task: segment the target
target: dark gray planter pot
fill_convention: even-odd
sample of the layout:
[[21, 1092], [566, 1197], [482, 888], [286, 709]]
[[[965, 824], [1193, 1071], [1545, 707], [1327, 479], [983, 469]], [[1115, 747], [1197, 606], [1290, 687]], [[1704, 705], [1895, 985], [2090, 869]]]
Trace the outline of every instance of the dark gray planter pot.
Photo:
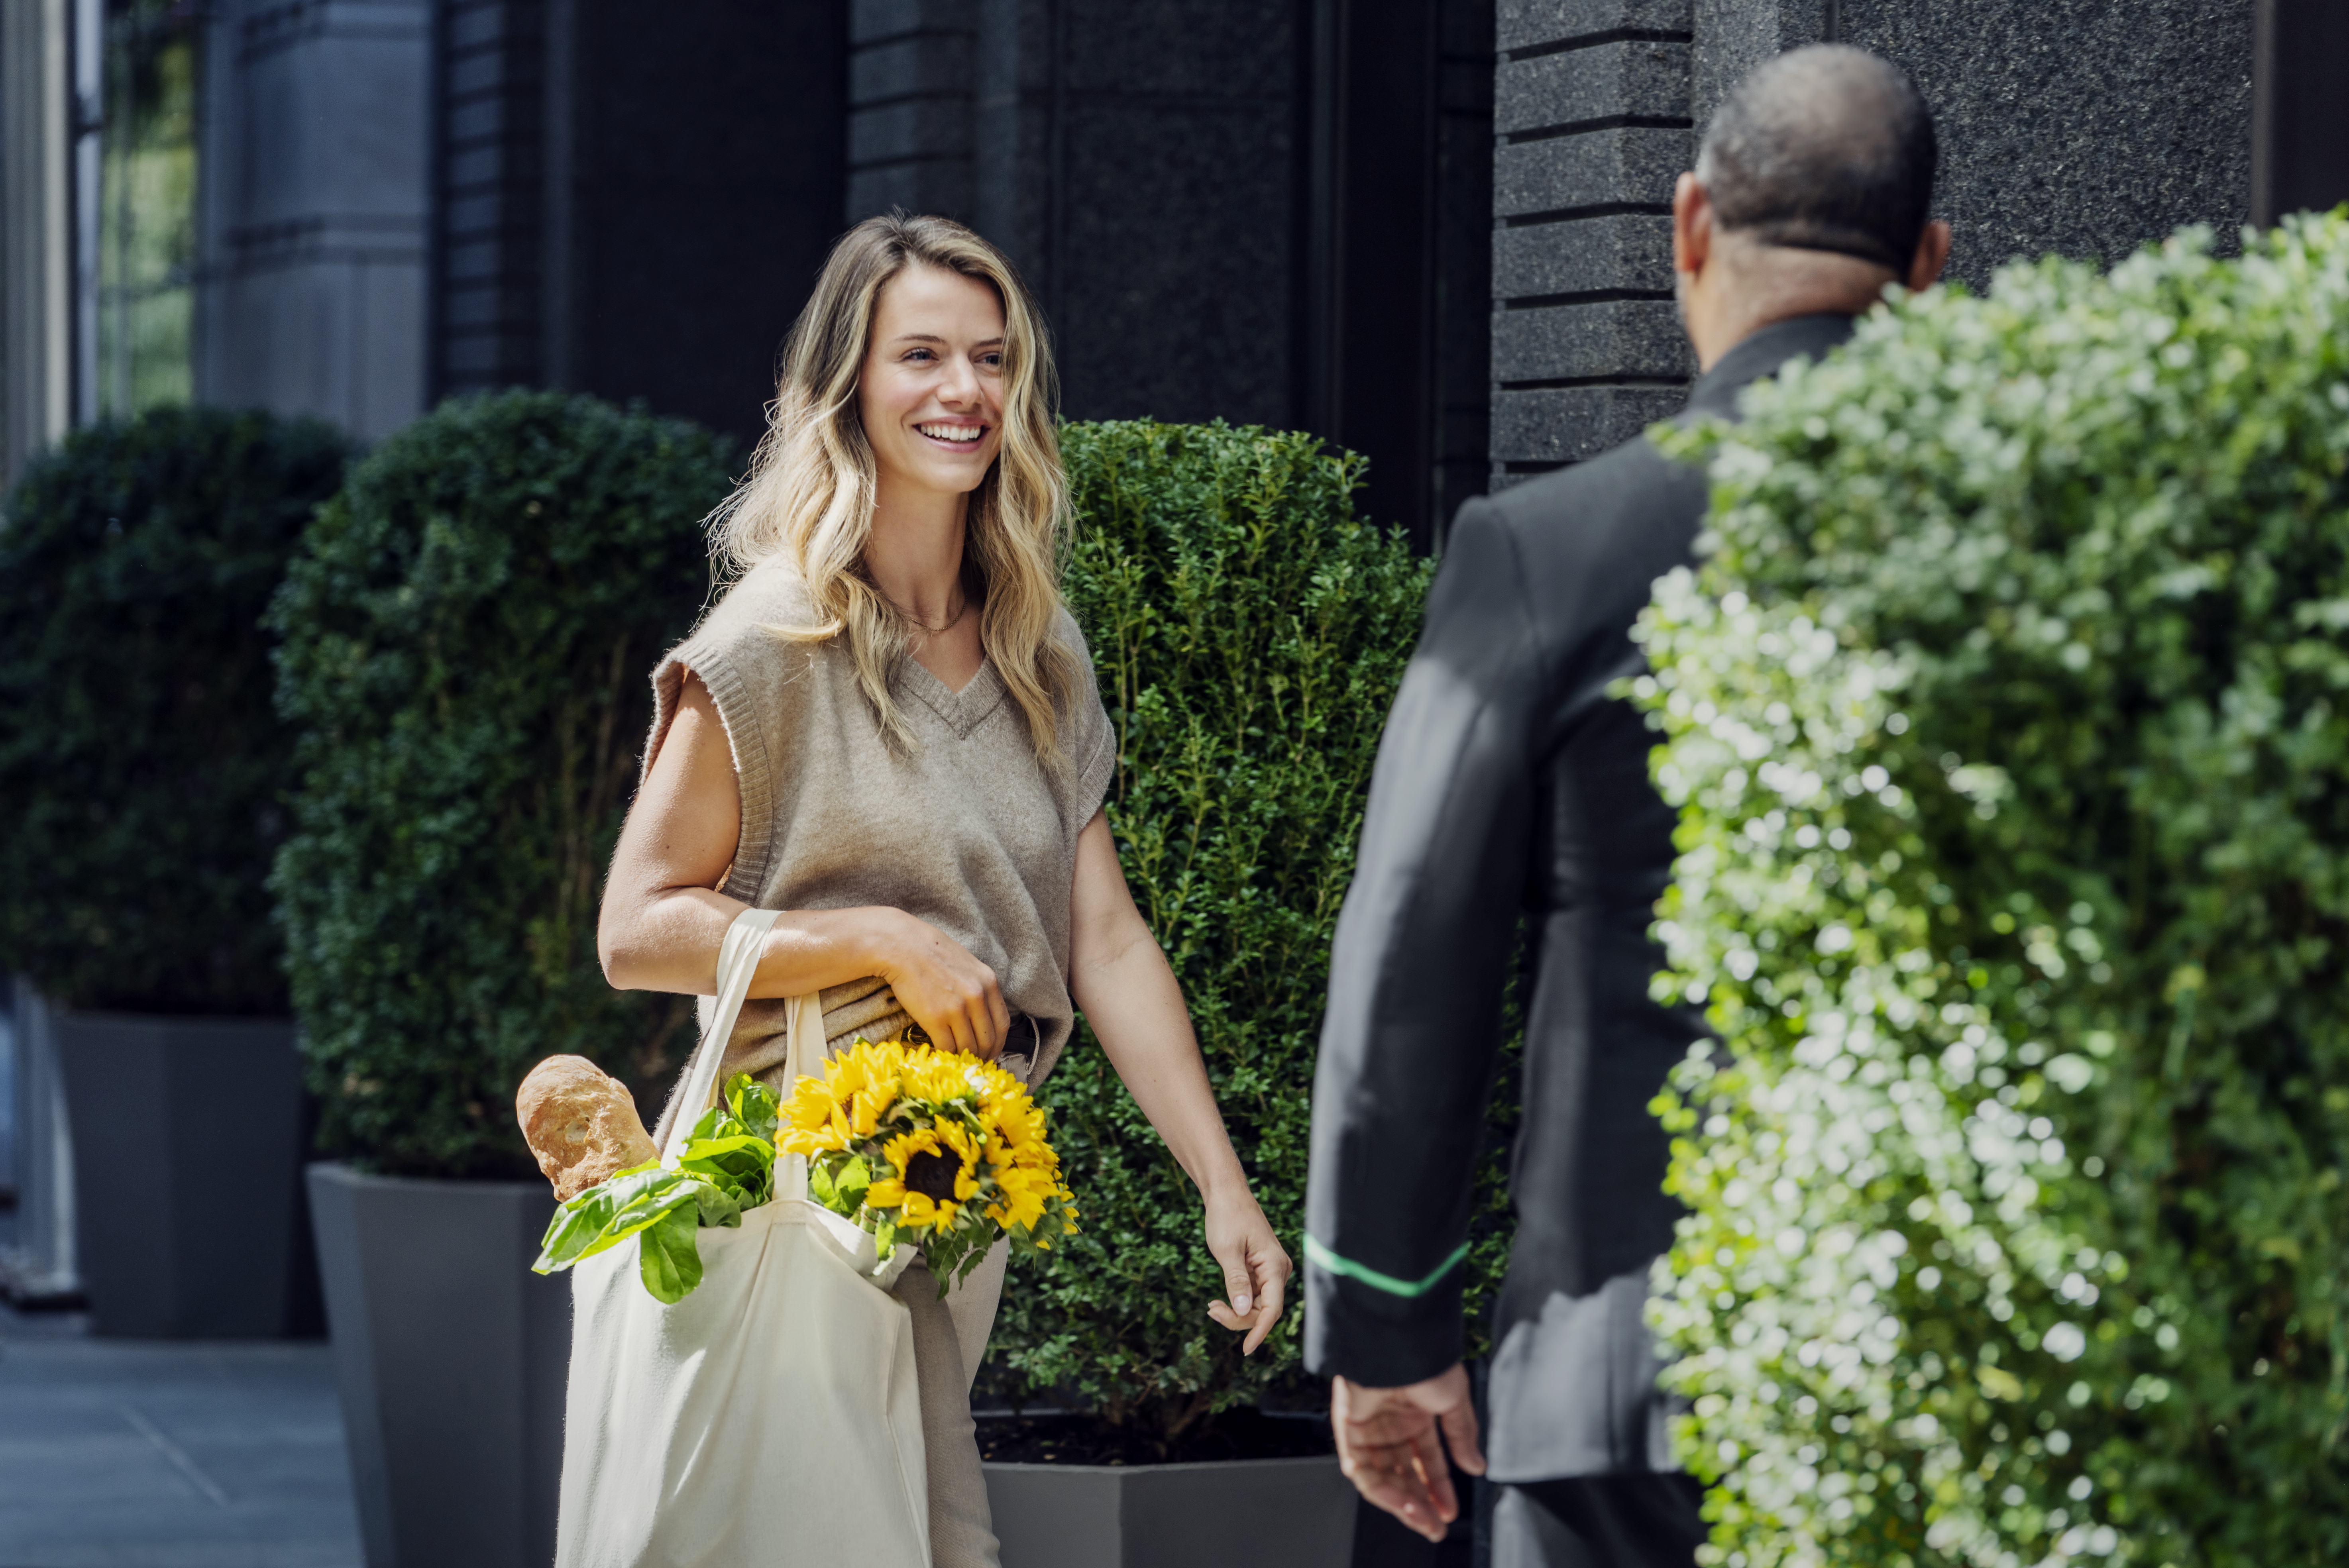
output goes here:
[[512, 1568], [553, 1561], [571, 1315], [569, 1280], [529, 1272], [554, 1204], [544, 1182], [469, 1182], [369, 1176], [333, 1163], [309, 1167], [309, 1190], [367, 1568]]
[[47, 1023], [61, 1076], [71, 1137], [77, 1265], [99, 1335], [164, 1337], [274, 1337], [301, 1331], [305, 1296], [315, 1302], [313, 1266], [301, 1226], [301, 1174], [306, 1130], [300, 1061], [290, 1021], [53, 1011]]
[[983, 1466], [1003, 1563], [1025, 1568], [1347, 1568], [1351, 1555], [1357, 1495], [1333, 1456], [1128, 1467], [992, 1463]]

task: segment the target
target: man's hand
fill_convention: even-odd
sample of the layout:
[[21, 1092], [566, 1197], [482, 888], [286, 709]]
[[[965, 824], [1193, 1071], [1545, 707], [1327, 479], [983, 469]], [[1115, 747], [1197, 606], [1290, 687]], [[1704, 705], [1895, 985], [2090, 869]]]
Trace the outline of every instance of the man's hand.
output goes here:
[[1340, 1377], [1333, 1380], [1332, 1419], [1342, 1470], [1364, 1498], [1432, 1542], [1440, 1542], [1460, 1510], [1443, 1449], [1448, 1443], [1454, 1462], [1468, 1474], [1482, 1475], [1485, 1470], [1466, 1372], [1457, 1362], [1438, 1377], [1399, 1389], [1364, 1387]]

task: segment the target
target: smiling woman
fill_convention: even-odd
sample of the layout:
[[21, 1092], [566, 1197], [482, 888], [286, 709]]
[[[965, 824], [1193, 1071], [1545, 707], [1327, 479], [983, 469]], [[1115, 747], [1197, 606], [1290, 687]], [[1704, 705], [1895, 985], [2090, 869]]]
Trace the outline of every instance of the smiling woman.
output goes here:
[[[698, 628], [654, 671], [657, 707], [641, 788], [614, 859], [599, 936], [606, 975], [616, 987], [709, 995], [726, 933], [746, 909], [774, 911], [719, 1078], [750, 1072], [791, 1094], [790, 1037], [816, 1017], [830, 1049], [901, 1037], [996, 1059], [1019, 1082], [1040, 1083], [1071, 1037], [1079, 1006], [1135, 1102], [1198, 1188], [1224, 1293], [1204, 1313], [1253, 1353], [1279, 1319], [1291, 1267], [1233, 1154], [1174, 973], [1133, 903], [1102, 809], [1119, 748], [1059, 579], [1070, 510], [1054, 428], [1050, 354], [1024, 291], [1002, 255], [969, 231], [942, 219], [894, 216], [860, 223], [837, 246], [789, 344], [770, 429], [747, 482], [721, 514], [716, 542], [738, 578]], [[989, 1568], [999, 1561], [968, 1399], [1003, 1288], [1000, 1246], [948, 1290], [918, 1261], [896, 1283], [919, 1376], [931, 1558], [937, 1568]], [[565, 1498], [632, 1480], [566, 1473]]]
[[939, 218], [870, 219], [841, 241], [791, 339], [771, 425], [748, 480], [718, 530], [719, 546], [738, 573], [782, 554], [802, 562], [812, 617], [788, 633], [817, 643], [844, 634], [864, 692], [895, 748], [908, 748], [912, 737], [892, 687], [893, 669], [907, 654], [957, 688], [976, 673], [985, 647], [1045, 759], [1059, 749], [1058, 699], [1081, 678], [1073, 646], [1057, 634], [1059, 568], [1069, 513], [1052, 421], [1057, 386], [1040, 326], [1009, 262], [977, 234]]

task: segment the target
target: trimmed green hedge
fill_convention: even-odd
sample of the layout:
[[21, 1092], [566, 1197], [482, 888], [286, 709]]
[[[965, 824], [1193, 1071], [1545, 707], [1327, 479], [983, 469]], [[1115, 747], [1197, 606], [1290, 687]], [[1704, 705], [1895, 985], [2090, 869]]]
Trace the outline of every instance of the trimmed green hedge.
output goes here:
[[702, 520], [730, 490], [724, 443], [696, 427], [558, 393], [518, 392], [450, 401], [383, 442], [317, 517], [272, 615], [284, 645], [279, 704], [301, 733], [293, 799], [295, 828], [274, 872], [326, 1150], [382, 1171], [459, 1177], [533, 1176], [511, 1109], [513, 1088], [531, 1064], [554, 1052], [589, 1056], [655, 1101], [694, 1038], [690, 999], [611, 990], [599, 971], [594, 938], [602, 887], [651, 711], [647, 670], [690, 625], [709, 589]]
[[[1311, 1083], [1332, 929], [1348, 882], [1378, 735], [1418, 629], [1431, 563], [1412, 555], [1401, 536], [1353, 517], [1361, 459], [1327, 453], [1313, 437], [1240, 428], [1128, 423], [1068, 426], [1061, 438], [1081, 527], [1065, 593], [1088, 637], [1122, 749], [1108, 813], [1136, 901], [1181, 980], [1235, 1143], [1269, 1218], [1295, 1253], [1301, 1226]], [[1042, 1263], [1021, 1263], [1005, 1296], [995, 1351], [1028, 1386], [1076, 1393], [1110, 1418], [1166, 1441], [1214, 1411], [1253, 1399], [1297, 1365], [1296, 1313], [1251, 1360], [1205, 1314], [1222, 1276], [1204, 1243], [1196, 1195], [1086, 1031], [1042, 1089], [1085, 1232]]]
[[1727, 1056], [1695, 1056], [1679, 1079], [1673, 1187], [1691, 1202], [1659, 1319], [1692, 1404], [1680, 1451], [1713, 1481], [1713, 1563], [1892, 1565], [2127, 1563], [2251, 1568], [2349, 1562], [2349, 221], [2292, 222], [2223, 262], [2194, 231], [2102, 276], [2060, 260], [2006, 269], [1987, 301], [1937, 291], [1869, 317], [1848, 351], [1752, 395], [1745, 426], [1667, 438], [1684, 455], [1713, 454], [1710, 559], [1662, 584], [1643, 631], [1655, 672], [1636, 687], [1666, 729], [1657, 777], [1684, 810], [1677, 883], [1665, 906], [1675, 985], [1709, 1003]]
[[264, 883], [285, 827], [280, 798], [288, 778], [292, 735], [274, 712], [268, 641], [259, 624], [313, 510], [340, 485], [347, 446], [329, 426], [255, 413], [168, 407], [77, 431], [33, 463], [11, 497], [0, 532], [0, 969], [22, 972], [55, 1000], [76, 1006], [186, 1014], [280, 1014], [286, 1005], [280, 946]]

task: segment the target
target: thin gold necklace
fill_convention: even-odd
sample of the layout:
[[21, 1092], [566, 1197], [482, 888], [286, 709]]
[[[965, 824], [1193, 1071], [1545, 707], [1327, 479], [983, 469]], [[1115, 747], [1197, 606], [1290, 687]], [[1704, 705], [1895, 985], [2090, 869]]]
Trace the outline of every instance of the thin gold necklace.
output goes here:
[[893, 599], [889, 601], [901, 614], [911, 620], [929, 636], [942, 635], [955, 627], [968, 613], [971, 603], [970, 597], [966, 591], [962, 595], [962, 604], [947, 621], [938, 626], [933, 627]]

